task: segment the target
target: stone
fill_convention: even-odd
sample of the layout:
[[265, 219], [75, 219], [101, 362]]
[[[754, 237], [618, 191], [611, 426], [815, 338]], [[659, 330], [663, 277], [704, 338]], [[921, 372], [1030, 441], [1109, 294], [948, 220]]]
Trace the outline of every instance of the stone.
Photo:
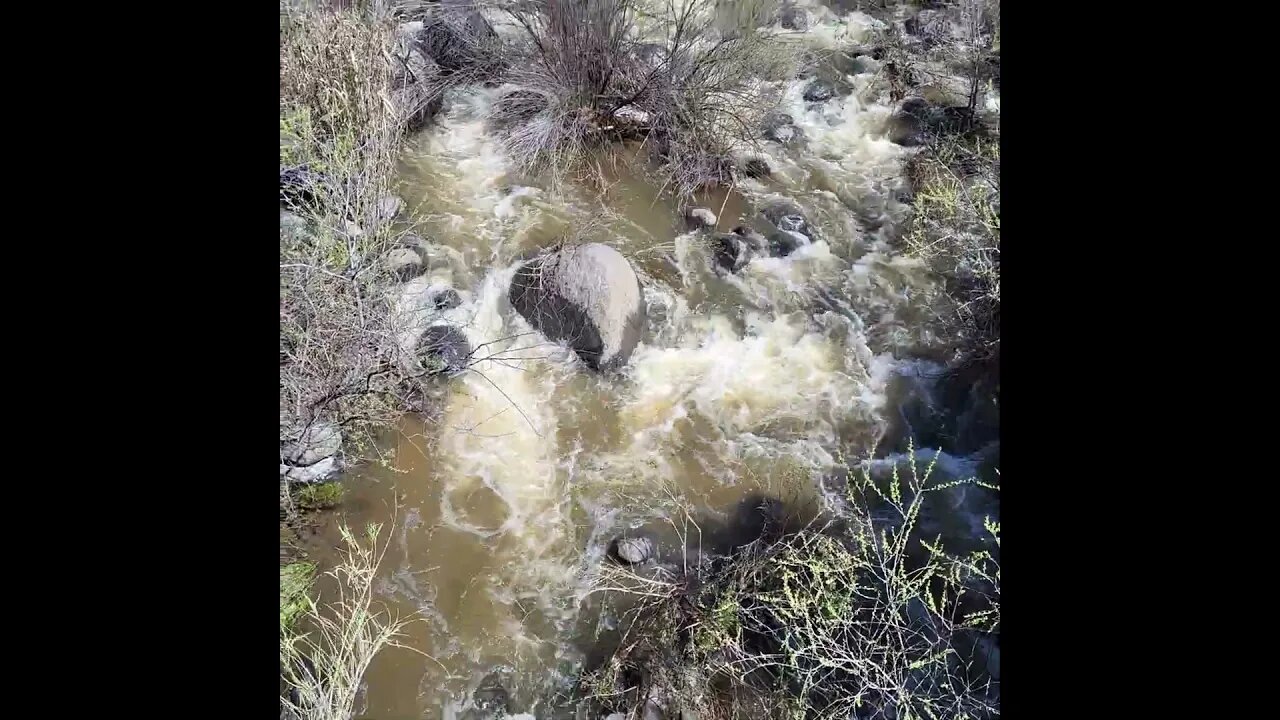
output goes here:
[[815, 235], [801, 208], [794, 203], [784, 201], [771, 203], [762, 209], [761, 213], [771, 224], [779, 230], [800, 233], [808, 238], [813, 239]]
[[329, 457], [321, 460], [312, 465], [304, 466], [295, 466], [287, 464], [280, 464], [280, 474], [291, 482], [304, 484], [321, 482], [338, 473], [341, 467], [336, 457]]
[[472, 350], [465, 334], [458, 328], [451, 325], [431, 325], [420, 337], [417, 344], [417, 353], [422, 367], [429, 375], [446, 374], [453, 374], [464, 370], [471, 359]]
[[446, 310], [455, 308], [461, 305], [462, 301], [460, 296], [456, 290], [450, 287], [445, 287], [431, 291], [431, 297], [432, 303], [437, 310]]
[[599, 243], [568, 246], [542, 254], [523, 264], [513, 276], [508, 295], [512, 307], [537, 330], [554, 341], [567, 341], [587, 366], [595, 370], [613, 370], [625, 365], [638, 342], [645, 325], [646, 311], [641, 283], [630, 262], [615, 249]]
[[655, 549], [651, 539], [640, 537], [638, 538], [619, 538], [614, 540], [611, 552], [616, 559], [626, 564], [638, 564], [653, 558]]
[[800, 247], [809, 244], [809, 239], [801, 233], [781, 230], [769, 236], [769, 254], [774, 257], [786, 257]]
[[392, 250], [388, 253], [386, 261], [389, 272], [400, 282], [405, 282], [421, 275], [423, 271], [423, 260], [419, 253], [410, 248], [400, 247]]
[[715, 213], [708, 208], [702, 207], [695, 207], [688, 209], [685, 213], [686, 226], [690, 229], [710, 229], [715, 227], [718, 219]]
[[339, 452], [342, 442], [342, 433], [336, 424], [323, 421], [315, 421], [308, 426], [291, 432], [281, 446], [281, 463], [292, 466], [310, 466], [335, 455]]
[[821, 79], [817, 79], [809, 83], [803, 91], [803, 99], [809, 102], [824, 102], [836, 96], [835, 86], [831, 83]]
[[733, 233], [719, 233], [712, 238], [712, 259], [715, 265], [729, 272], [736, 273], [748, 264], [753, 255], [752, 250], [740, 235]]

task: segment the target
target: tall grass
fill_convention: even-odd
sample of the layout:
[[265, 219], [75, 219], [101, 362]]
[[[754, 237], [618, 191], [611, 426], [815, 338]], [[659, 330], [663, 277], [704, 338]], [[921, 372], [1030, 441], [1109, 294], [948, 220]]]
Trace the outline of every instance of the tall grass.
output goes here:
[[294, 720], [348, 720], [352, 717], [363, 677], [374, 657], [385, 648], [401, 648], [420, 652], [401, 643], [404, 628], [414, 620], [397, 618], [375, 604], [373, 593], [374, 578], [385, 553], [387, 544], [377, 544], [381, 526], [371, 524], [360, 538], [345, 525], [340, 528], [345, 547], [339, 565], [324, 574], [333, 580], [337, 597], [323, 606], [304, 592], [300, 599], [294, 593], [292, 602], [301, 606], [286, 623], [283, 605], [280, 632], [280, 660], [283, 690], [281, 700], [283, 715]]
[[852, 520], [847, 524], [807, 527], [779, 538], [767, 536], [742, 547], [727, 558], [692, 568], [684, 577], [652, 576], [621, 567], [607, 570], [603, 584], [642, 600], [617, 651], [604, 666], [583, 678], [583, 694], [602, 711], [638, 712], [650, 703], [669, 713], [691, 712], [700, 717], [859, 718], [973, 718], [999, 715], [999, 691], [986, 668], [986, 654], [999, 634], [1000, 619], [999, 524], [988, 518], [991, 548], [963, 554], [951, 554], [938, 539], [921, 535], [920, 520], [926, 498], [955, 484], [932, 481], [933, 463], [919, 468], [913, 456], [908, 468], [875, 480], [868, 471], [852, 475], [848, 496]]
[[280, 238], [280, 436], [324, 420], [341, 426], [350, 450], [372, 445], [369, 432], [390, 422], [406, 408], [386, 292], [395, 284], [382, 259], [400, 239], [400, 230], [388, 220], [385, 202], [390, 197], [405, 119], [393, 104], [391, 61], [393, 20], [376, 2], [339, 9], [303, 7], [282, 12], [280, 30], [280, 163], [283, 203], [293, 215], [282, 217]]

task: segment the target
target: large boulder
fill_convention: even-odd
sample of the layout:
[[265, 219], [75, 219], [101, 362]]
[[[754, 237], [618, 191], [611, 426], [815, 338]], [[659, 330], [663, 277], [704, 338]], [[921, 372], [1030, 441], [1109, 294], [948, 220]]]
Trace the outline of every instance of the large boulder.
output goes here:
[[513, 276], [508, 297], [515, 310], [540, 332], [555, 341], [566, 341], [589, 367], [599, 370], [617, 369], [627, 362], [639, 339], [645, 324], [646, 312], [640, 280], [628, 260], [616, 250], [606, 245], [591, 243], [565, 247], [545, 253], [523, 264]]
[[293, 430], [282, 439], [280, 451], [280, 475], [293, 482], [304, 483], [318, 482], [331, 476], [341, 469], [337, 455], [340, 451], [343, 437], [340, 428], [332, 423], [317, 421], [304, 428]]

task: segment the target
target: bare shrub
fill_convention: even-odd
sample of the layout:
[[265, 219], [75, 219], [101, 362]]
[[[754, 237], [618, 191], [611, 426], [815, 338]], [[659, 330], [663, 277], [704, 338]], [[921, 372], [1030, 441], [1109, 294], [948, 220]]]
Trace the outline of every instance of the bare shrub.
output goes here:
[[[848, 491], [852, 517], [848, 526], [811, 526], [778, 538], [767, 536], [737, 549], [731, 556], [692, 568], [682, 577], [644, 575], [626, 567], [607, 568], [601, 583], [612, 591], [628, 593], [640, 601], [618, 649], [602, 667], [583, 677], [582, 694], [602, 711], [639, 713], [650, 702], [669, 713], [692, 712], [700, 717], [853, 718], [977, 718], [999, 716], [998, 684], [991, 677], [987, 656], [998, 644], [1000, 567], [998, 557], [987, 549], [961, 555], [949, 554], [938, 539], [921, 536], [920, 519], [925, 497], [953, 485], [930, 480], [934, 463], [919, 468], [913, 458], [908, 470], [874, 481], [869, 471], [854, 475]], [[986, 527], [998, 552], [1000, 526], [989, 518]]]
[[369, 434], [397, 418], [409, 404], [387, 296], [395, 282], [382, 259], [402, 237], [383, 207], [391, 192], [404, 121], [392, 103], [392, 19], [376, 5], [361, 9], [296, 9], [281, 13], [280, 108], [282, 201], [290, 212], [282, 215], [280, 234], [280, 427], [282, 439], [322, 421], [338, 424], [348, 440], [346, 449], [353, 455], [373, 446]]
[[687, 196], [702, 187], [731, 181], [733, 152], [756, 142], [761, 118], [778, 104], [780, 89], [766, 81], [788, 78], [794, 65], [790, 49], [751, 28], [725, 35], [715, 28], [712, 0], [667, 1], [656, 15], [642, 17], [648, 29], [667, 38], [660, 47], [640, 41], [636, 28], [641, 11], [634, 0], [530, 0], [502, 5], [519, 31], [501, 43], [507, 70], [500, 78], [508, 87], [494, 105], [489, 121], [515, 165], [526, 174], [550, 173], [552, 185], [601, 169], [603, 150], [620, 140], [641, 139], [675, 193]]

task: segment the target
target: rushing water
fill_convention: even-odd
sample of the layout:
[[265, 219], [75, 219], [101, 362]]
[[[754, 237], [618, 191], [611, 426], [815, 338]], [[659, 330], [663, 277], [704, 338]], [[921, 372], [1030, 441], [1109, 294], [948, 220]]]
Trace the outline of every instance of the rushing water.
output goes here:
[[[591, 590], [592, 571], [619, 532], [646, 527], [660, 535], [683, 506], [701, 517], [721, 518], [749, 494], [761, 491], [820, 502], [818, 480], [834, 466], [838, 451], [855, 456], [869, 452], [897, 411], [888, 389], [904, 367], [905, 349], [932, 343], [922, 319], [935, 288], [923, 265], [896, 252], [888, 241], [906, 211], [897, 201], [906, 152], [883, 135], [891, 108], [875, 62], [865, 59], [851, 95], [816, 105], [802, 100], [803, 79], [787, 84], [784, 107], [807, 135], [806, 149], [765, 148], [774, 176], [699, 199], [720, 215], [718, 231], [749, 221], [762, 203], [783, 198], [800, 204], [822, 239], [785, 258], [756, 259], [735, 277], [715, 273], [697, 233], [686, 233], [676, 206], [645, 178], [620, 172], [601, 201], [584, 189], [553, 199], [546, 189], [514, 177], [481, 121], [493, 91], [474, 90], [451, 95], [437, 124], [412, 140], [404, 156], [402, 193], [434, 248], [428, 274], [403, 288], [409, 300], [435, 282], [456, 287], [464, 303], [447, 314], [487, 359], [449, 382], [436, 417], [402, 424], [390, 468], [371, 468], [347, 479], [348, 499], [339, 513], [353, 524], [395, 520], [378, 585], [379, 598], [399, 614], [420, 613], [405, 641], [430, 657], [392, 648], [378, 657], [367, 675], [365, 716], [381, 719], [464, 716], [471, 691], [495, 669], [503, 676], [515, 708], [544, 716], [547, 697], [570, 682], [594, 636], [609, 629], [611, 612]], [[619, 376], [597, 375], [585, 369], [572, 353], [537, 336], [506, 302], [507, 285], [521, 256], [587, 224], [586, 238], [611, 244], [631, 260], [643, 279], [649, 326], [628, 365]], [[838, 17], [826, 9], [802, 41], [825, 47], [866, 40], [877, 21], [857, 12]], [[315, 542], [320, 562], [337, 533], [329, 527]]]

